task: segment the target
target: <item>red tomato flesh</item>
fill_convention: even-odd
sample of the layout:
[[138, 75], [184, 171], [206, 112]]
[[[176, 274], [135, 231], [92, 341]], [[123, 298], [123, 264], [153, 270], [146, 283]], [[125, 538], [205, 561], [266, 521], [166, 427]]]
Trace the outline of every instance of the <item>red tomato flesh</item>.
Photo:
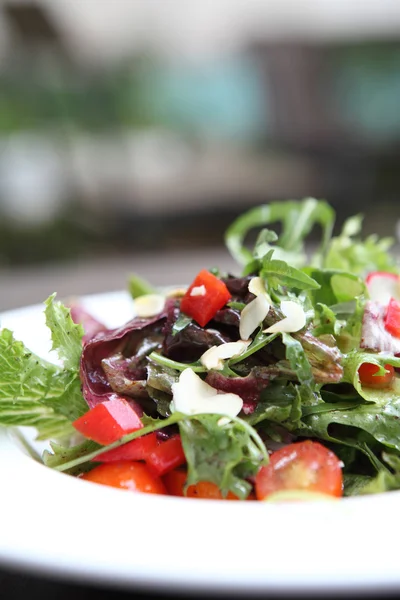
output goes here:
[[123, 460], [129, 460], [144, 461], [153, 450], [159, 445], [155, 431], [150, 433], [142, 436], [124, 444], [122, 446], [103, 452], [95, 457], [96, 462], [113, 462]]
[[395, 337], [400, 338], [400, 303], [392, 297], [389, 302], [386, 313], [384, 321], [385, 328], [389, 333]]
[[379, 367], [375, 364], [366, 362], [362, 363], [358, 370], [358, 373], [361, 384], [367, 387], [378, 388], [378, 389], [390, 387], [393, 381], [395, 375], [395, 371], [393, 366], [388, 364], [385, 365], [385, 371], [386, 371], [384, 375], [375, 375], [379, 371]]
[[158, 494], [167, 494], [167, 490], [160, 478], [156, 477], [144, 463], [132, 461], [120, 461], [111, 463], [105, 463], [97, 466], [80, 476], [82, 479], [96, 483], [135, 492]]
[[[199, 482], [188, 487], [186, 495], [184, 493], [184, 488], [186, 481], [187, 474], [186, 469], [182, 469], [178, 468], [171, 471], [164, 475], [162, 479], [166, 487], [168, 494], [173, 496], [197, 498], [208, 499], [231, 500], [241, 500], [236, 495], [229, 491], [225, 498], [217, 485], [211, 482], [203, 481]], [[254, 493], [251, 493], [246, 500], [255, 499]]]
[[87, 438], [97, 442], [102, 445], [107, 445], [118, 440], [124, 435], [142, 428], [143, 424], [139, 416], [127, 401], [122, 398], [114, 398], [98, 404], [73, 422], [74, 428]]
[[[198, 274], [182, 298], [180, 306], [182, 312], [193, 318], [200, 326], [204, 327], [227, 302], [232, 297], [225, 283], [219, 279], [207, 270], [201, 270]], [[200, 292], [196, 294], [196, 290]], [[204, 285], [204, 290], [201, 289]]]
[[261, 467], [255, 478], [255, 492], [257, 500], [264, 500], [276, 492], [285, 490], [318, 492], [338, 497], [342, 496], [343, 490], [342, 463], [333, 452], [318, 442], [310, 440], [300, 441], [283, 447], [271, 454], [269, 464]]

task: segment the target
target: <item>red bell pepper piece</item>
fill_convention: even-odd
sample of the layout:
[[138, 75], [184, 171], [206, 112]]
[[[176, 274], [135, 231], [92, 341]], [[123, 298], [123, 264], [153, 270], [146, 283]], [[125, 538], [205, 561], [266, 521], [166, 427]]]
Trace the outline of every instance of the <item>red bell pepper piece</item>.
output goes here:
[[227, 302], [232, 297], [225, 283], [207, 270], [201, 270], [198, 274], [182, 298], [180, 306], [182, 312], [193, 318], [200, 326], [204, 327]]
[[95, 462], [114, 462], [124, 460], [144, 461], [153, 450], [159, 445], [155, 431], [150, 433], [142, 436], [128, 442], [119, 447], [103, 452], [95, 457]]
[[143, 428], [143, 424], [139, 416], [126, 400], [118, 397], [98, 404], [91, 409], [72, 423], [76, 430], [89, 439], [103, 445], [107, 445], [116, 441], [124, 435]]
[[392, 297], [389, 302], [384, 320], [385, 329], [395, 337], [400, 338], [400, 303]]
[[159, 442], [158, 446], [149, 453], [145, 460], [147, 465], [154, 475], [161, 476], [175, 468], [184, 464], [186, 464], [186, 457], [183, 450], [180, 435], [175, 435], [167, 440]]

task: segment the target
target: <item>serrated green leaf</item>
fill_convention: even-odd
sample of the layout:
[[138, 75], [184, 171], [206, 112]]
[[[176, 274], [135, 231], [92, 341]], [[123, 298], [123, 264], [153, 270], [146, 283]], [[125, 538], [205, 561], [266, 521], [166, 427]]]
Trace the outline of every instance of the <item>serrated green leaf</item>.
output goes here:
[[65, 306], [61, 302], [55, 301], [56, 294], [52, 294], [45, 302], [45, 307], [46, 324], [51, 331], [52, 349], [56, 351], [63, 362], [65, 368], [78, 371], [82, 350], [82, 342], [84, 330], [81, 324], [75, 324], [71, 317], [70, 309]]
[[15, 340], [11, 331], [4, 329], [0, 331], [0, 371], [1, 375], [0, 390], [0, 423], [9, 426], [34, 426], [38, 432], [38, 439], [59, 438], [64, 437], [72, 433], [73, 429], [69, 420], [66, 416], [57, 410], [57, 404], [61, 396], [65, 395], [68, 388], [77, 374], [69, 373], [69, 378], [65, 376], [59, 367], [37, 356], [27, 349], [22, 342]]

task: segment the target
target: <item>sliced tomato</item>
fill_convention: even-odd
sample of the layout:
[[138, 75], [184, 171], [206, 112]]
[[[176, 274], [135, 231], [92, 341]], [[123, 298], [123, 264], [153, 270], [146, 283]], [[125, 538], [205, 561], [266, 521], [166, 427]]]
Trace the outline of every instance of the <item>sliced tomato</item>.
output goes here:
[[183, 450], [180, 435], [176, 435], [166, 440], [158, 442], [158, 445], [149, 452], [145, 459], [146, 463], [151, 471], [157, 476], [163, 475], [179, 466], [186, 464], [186, 457]]
[[170, 471], [163, 476], [162, 475], [162, 480], [166, 488], [169, 495], [183, 497], [184, 495], [184, 488], [186, 481], [187, 473], [186, 469], [177, 468]]
[[122, 446], [103, 452], [95, 457], [96, 462], [113, 462], [123, 460], [129, 460], [144, 461], [152, 451], [156, 449], [159, 443], [155, 432], [149, 433], [124, 444]]
[[[214, 483], [203, 481], [189, 486], [185, 496], [184, 489], [186, 481], [187, 473], [186, 469], [178, 468], [169, 472], [162, 477], [164, 483], [169, 494], [173, 496], [197, 498], [210, 499], [216, 499], [239, 500], [237, 496], [231, 492], [228, 492], [227, 496], [224, 498], [219, 488]], [[248, 496], [247, 500], [254, 499], [256, 498], [253, 492]]]
[[159, 477], [155, 476], [145, 464], [141, 462], [129, 461], [117, 461], [119, 462], [105, 463], [97, 466], [80, 476], [82, 479], [96, 483], [131, 491], [156, 494], [168, 494], [164, 484]]
[[376, 364], [365, 362], [361, 364], [358, 370], [358, 373], [361, 384], [367, 387], [379, 388], [385, 388], [390, 387], [393, 381], [395, 374], [395, 370], [393, 366], [388, 364], [385, 365], [385, 375], [377, 375], [379, 368]]
[[272, 453], [268, 464], [261, 467], [255, 478], [255, 492], [257, 500], [264, 500], [276, 492], [285, 490], [318, 492], [338, 497], [342, 496], [343, 490], [342, 463], [333, 452], [318, 442], [310, 440], [306, 440], [287, 445]]
[[204, 327], [227, 302], [232, 297], [225, 283], [207, 270], [201, 270], [198, 274], [182, 298], [180, 306], [182, 312], [193, 318], [200, 326]]
[[385, 328], [389, 333], [395, 337], [400, 338], [400, 303], [392, 297], [391, 297], [389, 302], [384, 320], [384, 324]]
[[115, 442], [124, 435], [142, 428], [143, 424], [139, 416], [131, 406], [127, 400], [117, 397], [98, 404], [72, 423], [75, 429], [87, 438], [95, 441], [100, 444], [105, 445]]

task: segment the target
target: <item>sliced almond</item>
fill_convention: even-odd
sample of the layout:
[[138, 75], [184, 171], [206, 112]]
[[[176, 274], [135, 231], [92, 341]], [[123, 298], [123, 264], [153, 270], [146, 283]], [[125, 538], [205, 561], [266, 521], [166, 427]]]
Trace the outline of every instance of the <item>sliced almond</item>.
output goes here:
[[158, 314], [163, 310], [165, 302], [165, 298], [163, 295], [155, 294], [148, 294], [137, 297], [134, 302], [135, 312], [138, 317], [149, 317], [154, 316]]
[[200, 362], [208, 369], [214, 369], [219, 370], [223, 369], [224, 364], [223, 361], [230, 358], [241, 355], [246, 349], [251, 342], [250, 340], [241, 340], [234, 342], [230, 342], [211, 347], [200, 357]]
[[281, 302], [281, 309], [285, 317], [285, 318], [277, 322], [263, 331], [265, 333], [274, 333], [278, 332], [283, 333], [283, 332], [290, 333], [296, 332], [302, 329], [306, 323], [306, 315], [302, 306], [297, 302], [289, 300]]
[[243, 407], [243, 400], [237, 394], [219, 392], [200, 378], [192, 369], [186, 368], [180, 375], [178, 382], [172, 384], [173, 402], [173, 411], [190, 415], [201, 414], [220, 414], [230, 416], [237, 416]]
[[265, 296], [270, 304], [272, 304], [272, 301], [270, 297], [265, 288], [265, 286], [262, 278], [260, 277], [253, 277], [250, 281], [248, 287], [249, 292], [250, 292], [256, 296]]
[[166, 297], [170, 298], [177, 297], [183, 297], [185, 294], [187, 290], [187, 288], [183, 287], [177, 287], [179, 288], [174, 288], [170, 290], [166, 293]]
[[260, 326], [270, 310], [270, 304], [265, 295], [259, 295], [242, 309], [241, 314], [239, 328], [239, 332], [241, 340], [248, 340], [256, 328]]

